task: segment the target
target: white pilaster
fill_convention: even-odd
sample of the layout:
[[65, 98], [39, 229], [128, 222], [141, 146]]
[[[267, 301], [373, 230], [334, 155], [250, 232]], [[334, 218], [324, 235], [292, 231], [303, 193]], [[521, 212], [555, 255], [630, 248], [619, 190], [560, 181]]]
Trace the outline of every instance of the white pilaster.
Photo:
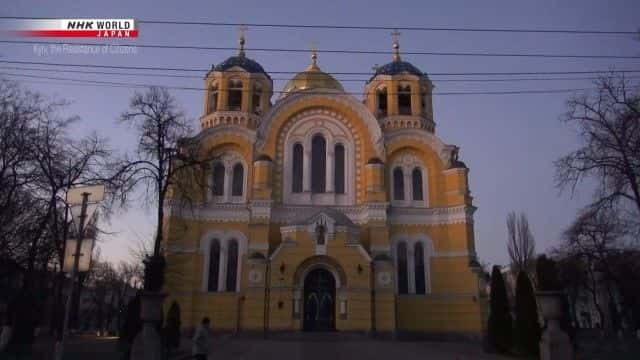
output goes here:
[[222, 242], [220, 252], [219, 274], [218, 281], [218, 291], [226, 291], [226, 281], [227, 259], [227, 251], [228, 247], [226, 242]]
[[327, 148], [326, 155], [326, 185], [325, 192], [330, 193], [334, 192], [334, 153], [333, 149]]
[[416, 290], [415, 281], [415, 258], [413, 244], [407, 244], [407, 263], [408, 283], [409, 281], [408, 288], [408, 294], [415, 294]]
[[224, 186], [224, 202], [226, 203], [231, 202], [232, 174], [232, 166], [227, 164], [225, 165]]
[[311, 153], [306, 147], [303, 152], [303, 192], [310, 192], [311, 190]]
[[408, 204], [412, 201], [412, 183], [411, 172], [406, 169], [403, 169], [404, 181], [404, 202]]

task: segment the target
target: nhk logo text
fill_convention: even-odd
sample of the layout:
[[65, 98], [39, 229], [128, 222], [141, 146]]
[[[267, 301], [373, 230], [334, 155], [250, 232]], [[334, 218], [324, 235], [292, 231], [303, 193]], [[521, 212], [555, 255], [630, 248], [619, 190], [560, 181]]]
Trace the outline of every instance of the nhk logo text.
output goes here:
[[34, 37], [77, 38], [138, 38], [138, 32], [137, 25], [134, 19], [31, 19], [29, 20], [21, 20], [13, 30], [13, 32], [21, 36]]

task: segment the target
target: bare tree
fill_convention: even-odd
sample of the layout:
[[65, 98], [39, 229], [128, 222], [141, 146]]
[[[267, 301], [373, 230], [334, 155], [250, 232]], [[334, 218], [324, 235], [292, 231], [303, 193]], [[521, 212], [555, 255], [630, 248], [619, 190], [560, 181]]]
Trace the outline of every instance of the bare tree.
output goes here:
[[126, 160], [121, 175], [121, 183], [128, 184], [125, 189], [133, 189], [139, 184], [144, 187], [147, 201], [156, 209], [156, 228], [152, 254], [146, 261], [145, 274], [145, 290], [159, 290], [164, 280], [164, 259], [161, 254], [164, 231], [164, 208], [171, 193], [180, 194], [172, 199], [187, 200], [190, 192], [181, 189], [193, 189], [194, 183], [198, 182], [211, 159], [198, 147], [197, 142], [191, 139], [193, 132], [190, 122], [176, 104], [175, 100], [165, 88], [152, 87], [143, 93], [136, 93], [130, 101], [129, 109], [122, 113], [119, 121], [135, 126], [138, 138], [138, 147], [134, 156]]
[[561, 189], [570, 188], [572, 192], [585, 178], [593, 178], [599, 181], [592, 206], [596, 208], [613, 206], [620, 210], [619, 216], [627, 215], [628, 219], [636, 219], [634, 226], [640, 230], [640, 224], [637, 220], [640, 216], [640, 94], [638, 85], [631, 84], [625, 77], [611, 75], [600, 79], [596, 82], [597, 88], [595, 92], [573, 97], [568, 102], [568, 109], [563, 120], [577, 129], [579, 139], [582, 143], [581, 147], [556, 161], [556, 184]]
[[507, 217], [507, 221], [508, 239], [507, 243], [508, 247], [508, 251], [511, 261], [512, 269], [516, 274], [520, 271], [524, 271], [528, 273], [535, 256], [535, 240], [529, 226], [528, 220], [525, 214], [521, 213], [518, 217], [515, 212], [510, 212]]
[[[612, 262], [620, 252], [624, 251], [626, 247], [625, 240], [628, 234], [628, 228], [615, 211], [604, 208], [599, 209], [589, 209], [580, 214], [576, 220], [565, 232], [565, 240], [562, 248], [567, 257], [572, 257], [578, 259], [584, 264], [583, 269], [586, 273], [585, 287], [591, 295], [594, 304], [606, 328], [612, 330], [616, 328], [617, 310], [611, 311], [610, 303], [616, 303], [615, 286], [619, 279]], [[603, 294], [606, 300], [606, 304], [602, 303]], [[609, 319], [604, 315], [609, 312]]]

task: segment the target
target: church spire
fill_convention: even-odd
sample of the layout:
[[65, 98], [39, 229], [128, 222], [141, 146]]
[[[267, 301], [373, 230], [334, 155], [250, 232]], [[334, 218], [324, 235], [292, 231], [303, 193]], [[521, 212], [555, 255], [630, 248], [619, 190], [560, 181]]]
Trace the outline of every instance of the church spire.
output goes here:
[[248, 31], [248, 27], [244, 25], [242, 25], [238, 27], [238, 29], [240, 34], [239, 41], [239, 49], [238, 56], [243, 57], [245, 57], [245, 51], [244, 47], [245, 43], [245, 33], [247, 29]]
[[401, 33], [396, 29], [391, 34], [393, 38], [393, 47], [394, 51], [393, 60], [394, 62], [398, 62], [401, 61], [400, 53], [399, 48], [400, 50], [399, 39]]

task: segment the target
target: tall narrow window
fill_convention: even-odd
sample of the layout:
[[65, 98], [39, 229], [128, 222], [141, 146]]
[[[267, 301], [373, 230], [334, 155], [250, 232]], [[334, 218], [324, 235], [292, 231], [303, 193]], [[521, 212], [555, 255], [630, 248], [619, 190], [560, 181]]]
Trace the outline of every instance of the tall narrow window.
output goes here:
[[260, 115], [262, 112], [261, 100], [262, 98], [262, 88], [261, 84], [257, 83], [255, 83], [253, 88], [252, 103], [252, 110], [254, 114], [256, 114]]
[[227, 262], [226, 291], [236, 291], [237, 274], [238, 256], [238, 244], [236, 240], [232, 240], [228, 243], [227, 256]]
[[321, 135], [315, 135], [312, 140], [312, 149], [311, 182], [311, 189], [313, 193], [324, 193], [326, 188], [326, 139]]
[[229, 80], [228, 100], [228, 104], [229, 110], [234, 111], [240, 111], [242, 107], [242, 81], [238, 80]]
[[220, 244], [218, 240], [214, 239], [211, 243], [209, 257], [208, 280], [207, 288], [209, 292], [213, 292], [218, 291], [218, 282], [220, 259]]
[[407, 248], [405, 242], [399, 242], [397, 250], [397, 261], [398, 283], [398, 294], [408, 294], [408, 278], [407, 255]]
[[413, 200], [422, 200], [424, 199], [423, 192], [423, 186], [422, 173], [420, 169], [419, 168], [415, 168], [412, 173], [412, 182], [413, 196]]
[[404, 115], [411, 115], [411, 87], [408, 85], [404, 86], [400, 85], [398, 88], [398, 106], [399, 114]]
[[213, 195], [218, 196], [222, 196], [224, 193], [224, 186], [225, 168], [223, 164], [219, 163], [214, 165], [213, 172], [212, 191]]
[[335, 145], [334, 154], [334, 187], [335, 193], [340, 194], [345, 194], [345, 147], [341, 144]]
[[303, 146], [298, 143], [293, 146], [293, 150], [292, 179], [292, 193], [301, 193], [303, 190]]
[[209, 91], [208, 110], [208, 114], [217, 110], [218, 92], [217, 84], [213, 84]]
[[386, 88], [382, 88], [377, 90], [377, 108], [379, 116], [386, 116], [387, 114], [387, 92]]
[[232, 188], [232, 196], [242, 196], [243, 192], [244, 178], [244, 170], [242, 164], [238, 163], [233, 167]]
[[425, 271], [424, 250], [421, 243], [416, 243], [414, 251], [415, 277], [415, 290], [416, 294], [426, 294]]
[[394, 200], [404, 200], [404, 176], [403, 172], [401, 168], [398, 167], [394, 169], [393, 174], [393, 188]]

